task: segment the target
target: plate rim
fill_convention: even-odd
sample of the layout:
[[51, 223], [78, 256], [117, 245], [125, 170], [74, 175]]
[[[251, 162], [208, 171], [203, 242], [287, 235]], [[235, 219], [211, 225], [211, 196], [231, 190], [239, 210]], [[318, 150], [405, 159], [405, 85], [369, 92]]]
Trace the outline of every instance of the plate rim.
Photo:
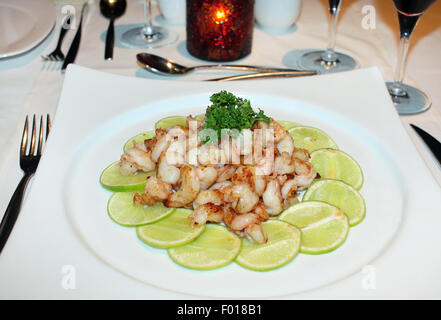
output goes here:
[[[39, 0], [44, 6], [36, 15], [37, 20], [41, 21], [40, 12], [45, 12], [42, 20], [45, 24], [41, 24], [38, 29], [39, 33], [35, 37], [34, 41], [28, 41], [28, 44], [21, 47], [13, 51], [0, 52], [0, 59], [4, 59], [9, 58], [27, 53], [46, 40], [55, 28], [56, 24], [56, 7], [54, 3], [49, 0]], [[13, 7], [18, 7], [23, 6], [27, 3], [30, 3], [25, 0], [7, 0], [7, 2], [13, 3]], [[35, 6], [34, 0], [33, 0], [31, 5]], [[48, 14], [52, 15], [50, 19], [48, 19]], [[39, 7], [42, 5], [38, 5]]]

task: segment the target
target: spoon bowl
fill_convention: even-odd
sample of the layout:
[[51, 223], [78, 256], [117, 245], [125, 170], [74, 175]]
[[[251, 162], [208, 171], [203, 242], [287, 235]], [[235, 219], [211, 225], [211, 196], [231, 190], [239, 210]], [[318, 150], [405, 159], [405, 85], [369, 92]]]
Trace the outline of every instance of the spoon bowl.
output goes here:
[[106, 60], [113, 60], [114, 35], [114, 20], [122, 16], [125, 12], [127, 5], [126, 0], [100, 0], [100, 11], [103, 16], [110, 20], [109, 25], [106, 36], [105, 57]]
[[201, 69], [221, 69], [245, 71], [266, 73], [264, 72], [291, 72], [293, 73], [298, 72], [303, 74], [306, 70], [299, 70], [267, 67], [244, 65], [228, 65], [219, 64], [203, 65], [188, 67], [184, 66], [173, 61], [153, 54], [145, 53], [146, 52], [137, 54], [137, 63], [143, 68], [153, 73], [164, 75], [182, 75]]
[[100, 0], [100, 11], [103, 16], [109, 19], [114, 20], [118, 18], [124, 14], [127, 6], [126, 0]]

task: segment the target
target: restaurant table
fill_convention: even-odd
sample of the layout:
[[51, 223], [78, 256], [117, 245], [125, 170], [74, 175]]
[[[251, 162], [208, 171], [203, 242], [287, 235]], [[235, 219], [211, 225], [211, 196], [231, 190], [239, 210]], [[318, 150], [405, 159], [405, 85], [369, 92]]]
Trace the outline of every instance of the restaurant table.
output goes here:
[[[63, 5], [72, 4], [80, 13], [81, 1], [56, 1], [57, 23], [48, 37], [32, 50], [22, 55], [0, 60], [0, 179], [1, 183], [0, 202], [0, 218], [22, 174], [19, 165], [19, 147], [25, 115], [49, 113], [54, 118], [64, 76], [60, 71], [60, 63], [43, 63], [40, 56], [52, 52], [58, 38]], [[338, 27], [336, 50], [352, 55], [361, 67], [377, 66], [382, 72], [386, 80], [392, 80], [398, 51], [398, 18], [392, 1], [376, 0], [344, 0], [342, 6]], [[437, 1], [423, 16], [414, 32], [410, 48], [405, 82], [423, 89], [432, 99], [433, 105], [427, 112], [410, 116], [401, 116], [402, 123], [437, 182], [441, 184], [441, 169], [429, 151], [408, 124], [413, 122], [441, 140], [441, 60], [439, 54], [441, 50], [441, 1]], [[296, 67], [295, 60], [301, 50], [325, 47], [327, 35], [327, 0], [304, 0], [302, 10], [295, 26], [283, 33], [270, 33], [256, 25], [254, 29], [252, 53], [236, 63], [284, 67]], [[136, 63], [135, 54], [143, 50], [122, 48], [117, 39], [113, 61], [104, 61], [104, 42], [108, 21], [100, 15], [98, 1], [90, 1], [89, 11], [84, 22], [81, 46], [76, 61], [79, 65], [111, 73], [143, 78], [160, 79], [166, 81], [196, 81], [228, 75], [221, 71], [194, 73], [174, 79], [152, 74], [139, 68]], [[111, 269], [105, 272], [114, 272], [114, 282], [109, 284], [99, 279], [93, 284], [82, 284], [84, 290], [56, 291], [42, 298], [189, 298], [184, 295], [144, 285]], [[185, 26], [168, 25], [160, 15], [154, 1], [155, 22], [179, 33], [179, 40], [173, 45], [148, 51], [189, 66], [204, 63], [187, 53], [185, 42]], [[295, 298], [351, 298], [351, 290], [359, 290], [362, 275], [361, 270], [359, 274], [317, 291], [296, 295]], [[116, 21], [116, 37], [133, 24], [140, 23], [143, 18], [142, 1], [128, 1], [127, 13]], [[10, 287], [7, 291], [0, 288], [0, 298], [34, 298], [21, 291]], [[386, 298], [399, 296], [399, 292], [381, 296], [374, 290], [367, 290], [357, 295], [364, 298]], [[111, 284], [130, 282], [126, 291], [114, 293], [111, 289]], [[75, 30], [67, 32], [62, 51], [67, 52]], [[375, 12], [369, 28], [365, 25], [366, 9]], [[415, 292], [415, 297], [433, 297], [433, 292]], [[99, 272], [99, 265], [90, 265], [90, 272]], [[418, 180], [418, 173], [409, 172], [414, 175]], [[97, 285], [102, 286], [99, 291], [95, 290]], [[0, 255], [0, 270], [3, 259]], [[438, 286], [437, 295], [441, 296]], [[12, 235], [9, 241], [15, 241]], [[32, 180], [28, 190], [32, 188]]]

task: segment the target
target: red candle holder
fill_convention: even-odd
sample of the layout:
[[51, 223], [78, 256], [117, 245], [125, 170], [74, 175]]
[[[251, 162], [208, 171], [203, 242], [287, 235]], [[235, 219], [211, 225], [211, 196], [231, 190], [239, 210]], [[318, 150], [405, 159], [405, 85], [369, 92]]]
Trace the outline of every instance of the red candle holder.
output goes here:
[[194, 56], [203, 60], [216, 61], [230, 61], [239, 59], [247, 55], [251, 52], [254, 15], [254, 0], [187, 0], [187, 50]]

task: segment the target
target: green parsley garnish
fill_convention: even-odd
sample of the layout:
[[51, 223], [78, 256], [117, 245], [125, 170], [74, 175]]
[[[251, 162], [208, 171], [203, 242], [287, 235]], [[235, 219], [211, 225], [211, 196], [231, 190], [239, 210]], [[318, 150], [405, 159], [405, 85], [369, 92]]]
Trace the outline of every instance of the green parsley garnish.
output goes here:
[[[239, 132], [244, 129], [251, 129], [255, 122], [261, 120], [267, 123], [270, 123], [270, 118], [266, 116], [261, 109], [257, 114], [252, 108], [249, 100], [237, 97], [231, 93], [226, 91], [222, 91], [214, 94], [209, 98], [213, 105], [207, 107], [205, 115], [206, 117], [203, 127], [205, 129], [211, 129], [217, 132], [218, 139], [221, 139], [222, 131], [237, 129]], [[210, 141], [210, 137], [206, 136], [203, 142], [205, 143]]]

